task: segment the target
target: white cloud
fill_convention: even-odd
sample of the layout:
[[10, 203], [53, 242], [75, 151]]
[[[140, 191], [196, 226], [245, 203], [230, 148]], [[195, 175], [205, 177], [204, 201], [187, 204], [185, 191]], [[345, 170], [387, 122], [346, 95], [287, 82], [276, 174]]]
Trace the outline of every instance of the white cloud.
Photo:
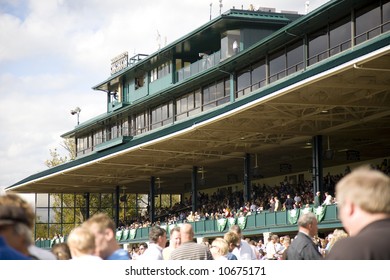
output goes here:
[[[161, 1], [153, 0], [146, 1], [114, 0], [107, 1], [95, 0], [61, 0], [53, 1], [31, 0], [0, 0], [0, 90], [1, 94], [0, 111], [0, 170], [0, 186], [8, 186], [45, 168], [44, 161], [49, 158], [49, 150], [60, 146], [60, 135], [73, 129], [76, 124], [76, 119], [69, 111], [77, 106], [81, 108], [80, 121], [85, 121], [105, 111], [105, 93], [92, 91], [91, 87], [106, 79], [109, 75], [111, 58], [123, 52], [151, 54], [158, 49], [157, 30], [160, 34], [163, 45], [166, 36], [167, 44], [176, 40], [207, 22], [210, 16], [210, 3], [212, 3], [212, 19], [219, 14], [219, 0], [206, 1], [178, 0]], [[256, 6], [274, 7], [278, 10], [296, 10], [303, 14], [305, 0], [277, 1], [223, 0], [222, 13], [234, 6], [248, 8], [251, 3]], [[325, 0], [310, 1], [312, 10]]]

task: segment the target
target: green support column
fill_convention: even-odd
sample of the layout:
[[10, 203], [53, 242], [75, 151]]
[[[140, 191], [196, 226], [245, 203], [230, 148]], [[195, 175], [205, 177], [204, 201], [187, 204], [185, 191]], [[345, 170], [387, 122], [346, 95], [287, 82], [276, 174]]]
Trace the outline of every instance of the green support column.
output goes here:
[[244, 169], [244, 200], [246, 201], [250, 201], [251, 199], [251, 185], [250, 166], [251, 168], [250, 161], [250, 154], [246, 154], [245, 156]]
[[236, 86], [235, 78], [236, 78], [234, 73], [231, 73], [230, 76], [230, 81], [229, 79], [230, 85], [230, 101], [231, 103], [235, 102], [235, 84]]
[[155, 221], [155, 177], [153, 176], [151, 176], [150, 180], [150, 184], [149, 201], [149, 216], [152, 223], [156, 222]]
[[118, 228], [119, 225], [119, 209], [120, 203], [119, 205], [120, 201], [120, 188], [121, 187], [117, 186], [115, 188], [115, 211], [114, 215], [115, 219], [115, 223]]
[[323, 159], [322, 155], [323, 151], [322, 144], [322, 135], [318, 135], [313, 137], [312, 142], [313, 140], [312, 151], [312, 155], [313, 161], [312, 172], [313, 192], [314, 197], [316, 193], [318, 191], [320, 191], [323, 195], [323, 165], [322, 163]]
[[197, 196], [198, 180], [197, 175], [198, 177], [198, 168], [197, 166], [193, 166], [192, 173], [192, 184], [191, 188], [192, 192], [192, 210], [193, 212], [197, 211]]

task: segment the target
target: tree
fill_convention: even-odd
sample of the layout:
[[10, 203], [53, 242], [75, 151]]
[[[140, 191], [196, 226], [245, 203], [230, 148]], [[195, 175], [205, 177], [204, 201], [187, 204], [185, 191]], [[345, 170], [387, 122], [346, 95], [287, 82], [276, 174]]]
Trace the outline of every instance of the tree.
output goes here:
[[54, 148], [54, 150], [50, 149], [49, 151], [50, 153], [51, 159], [45, 161], [46, 166], [50, 168], [54, 167], [67, 162], [75, 159], [76, 157], [76, 153], [75, 140], [72, 138], [66, 138], [61, 145], [68, 153], [68, 156], [61, 157], [56, 148]]

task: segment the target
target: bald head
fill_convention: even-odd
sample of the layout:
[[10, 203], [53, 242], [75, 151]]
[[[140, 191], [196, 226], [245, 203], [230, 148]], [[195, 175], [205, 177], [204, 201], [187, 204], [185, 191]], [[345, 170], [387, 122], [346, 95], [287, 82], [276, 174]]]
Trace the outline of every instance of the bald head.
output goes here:
[[192, 241], [194, 237], [194, 232], [191, 224], [185, 224], [181, 227], [180, 231], [181, 235], [181, 242], [183, 243], [188, 241]]

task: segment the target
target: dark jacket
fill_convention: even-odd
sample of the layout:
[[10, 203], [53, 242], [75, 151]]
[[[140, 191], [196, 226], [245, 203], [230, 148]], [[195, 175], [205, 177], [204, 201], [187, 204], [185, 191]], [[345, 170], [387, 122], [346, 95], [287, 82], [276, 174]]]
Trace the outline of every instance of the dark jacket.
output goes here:
[[333, 245], [326, 259], [333, 260], [390, 260], [390, 219], [384, 219], [371, 223], [364, 228], [355, 236], [339, 240]]
[[287, 251], [287, 260], [318, 260], [322, 259], [322, 257], [317, 247], [309, 236], [301, 232], [298, 232], [297, 236], [292, 242]]

